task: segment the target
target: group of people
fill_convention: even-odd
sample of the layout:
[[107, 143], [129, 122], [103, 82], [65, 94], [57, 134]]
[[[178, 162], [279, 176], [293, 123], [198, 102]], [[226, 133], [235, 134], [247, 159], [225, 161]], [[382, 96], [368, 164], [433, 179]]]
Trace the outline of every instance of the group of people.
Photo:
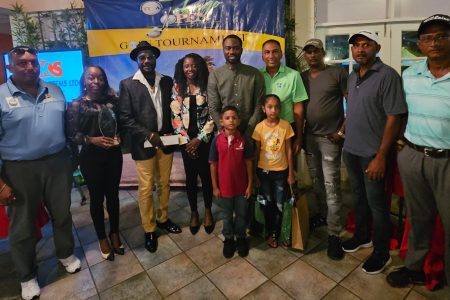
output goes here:
[[[295, 161], [300, 149], [304, 148], [319, 208], [314, 224], [328, 223], [328, 255], [331, 259], [341, 260], [345, 253], [372, 246], [374, 250], [361, 267], [368, 274], [380, 274], [390, 263], [389, 247], [390, 229], [389, 209], [385, 193], [385, 179], [393, 158], [396, 143], [404, 147], [398, 154], [398, 162], [405, 190], [408, 216], [411, 223], [405, 267], [386, 276], [392, 287], [424, 282], [423, 263], [431, 242], [431, 232], [436, 214], [440, 214], [444, 226], [446, 242], [445, 266], [447, 283], [450, 282], [449, 247], [450, 221], [448, 196], [450, 192], [450, 16], [434, 15], [422, 21], [418, 30], [418, 46], [427, 59], [405, 70], [402, 80], [396, 71], [382, 62], [377, 54], [380, 50], [379, 38], [375, 32], [363, 30], [350, 37], [352, 55], [357, 64], [350, 76], [342, 68], [325, 64], [325, 50], [321, 39], [309, 39], [303, 47], [309, 70], [300, 73], [280, 63], [283, 55], [280, 43], [276, 40], [264, 41], [261, 55], [266, 66], [259, 70], [240, 61], [244, 45], [237, 35], [228, 35], [222, 42], [226, 65], [210, 71], [206, 60], [192, 52], [176, 62], [174, 79], [156, 72], [156, 63], [161, 51], [144, 40], [129, 55], [139, 66], [135, 74], [121, 81], [119, 96], [110, 88], [105, 71], [98, 65], [87, 65], [81, 80], [82, 94], [67, 107], [64, 97], [57, 87], [39, 79], [39, 63], [34, 48], [16, 46], [9, 53], [11, 77], [0, 88], [0, 152], [3, 163], [0, 181], [0, 203], [9, 207], [11, 255], [22, 285], [22, 299], [34, 299], [40, 294], [36, 270], [35, 246], [37, 242], [35, 223], [39, 204], [43, 200], [51, 216], [57, 256], [69, 274], [80, 270], [80, 261], [73, 253], [72, 221], [70, 212], [71, 166], [66, 141], [82, 146], [78, 161], [90, 193], [90, 211], [98, 239], [101, 257], [110, 261], [125, 252], [119, 233], [119, 185], [122, 167], [121, 140], [126, 140], [137, 169], [139, 210], [144, 231], [144, 247], [153, 254], [158, 248], [157, 227], [176, 234], [182, 231], [168, 216], [170, 193], [169, 179], [176, 145], [167, 142], [166, 136], [177, 135], [186, 175], [186, 191], [191, 210], [189, 229], [194, 236], [201, 228], [197, 204], [197, 177], [201, 178], [205, 212], [203, 221], [204, 229], [209, 235], [214, 229], [215, 223], [211, 209], [213, 196], [217, 197], [217, 204], [224, 209], [223, 232], [224, 237], [223, 256], [230, 259], [236, 252], [243, 257], [248, 255], [247, 226], [249, 199], [257, 186], [266, 200], [265, 212], [268, 246], [278, 247], [283, 203], [288, 200], [290, 185], [295, 185]], [[342, 155], [346, 165], [355, 205], [356, 229], [353, 237], [342, 242], [339, 236], [344, 228], [341, 213], [340, 164]], [[103, 203], [105, 199], [109, 220], [109, 234], [105, 229]], [[153, 193], [156, 185], [160, 206], [154, 205]], [[344, 115], [344, 99], [347, 99], [347, 111]]]

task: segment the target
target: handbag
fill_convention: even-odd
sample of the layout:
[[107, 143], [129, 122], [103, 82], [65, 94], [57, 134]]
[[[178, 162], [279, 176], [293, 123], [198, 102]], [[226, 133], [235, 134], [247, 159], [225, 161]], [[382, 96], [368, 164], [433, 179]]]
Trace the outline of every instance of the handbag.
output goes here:
[[307, 200], [306, 193], [298, 194], [295, 198], [295, 203], [292, 208], [292, 242], [291, 247], [294, 249], [305, 250], [309, 233], [309, 213]]
[[252, 199], [250, 207], [250, 230], [252, 235], [257, 235], [265, 238], [266, 233], [265, 226], [265, 216], [264, 212], [266, 201], [258, 189], [257, 195], [252, 196]]
[[282, 218], [281, 228], [280, 232], [279, 241], [280, 242], [284, 245], [289, 246], [291, 243], [292, 221], [292, 213], [293, 205], [295, 202], [295, 198], [292, 187], [291, 186], [291, 191], [289, 199], [283, 203]]

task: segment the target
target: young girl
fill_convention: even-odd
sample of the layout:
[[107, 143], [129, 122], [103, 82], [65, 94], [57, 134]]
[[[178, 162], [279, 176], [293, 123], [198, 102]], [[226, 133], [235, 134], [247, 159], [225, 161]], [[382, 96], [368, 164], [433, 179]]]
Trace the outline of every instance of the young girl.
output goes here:
[[283, 203], [287, 200], [289, 188], [289, 185], [294, 184], [295, 180], [294, 175], [294, 165], [292, 156], [291, 139], [294, 135], [293, 129], [287, 121], [280, 119], [279, 115], [281, 103], [279, 97], [273, 94], [269, 94], [263, 99], [262, 108], [267, 117], [257, 125], [253, 133], [252, 137], [256, 142], [257, 176], [260, 182], [260, 190], [263, 194], [268, 202], [265, 211], [266, 227], [270, 233], [266, 243], [270, 246], [274, 248], [278, 247], [278, 237], [280, 229], [282, 217], [281, 218]]

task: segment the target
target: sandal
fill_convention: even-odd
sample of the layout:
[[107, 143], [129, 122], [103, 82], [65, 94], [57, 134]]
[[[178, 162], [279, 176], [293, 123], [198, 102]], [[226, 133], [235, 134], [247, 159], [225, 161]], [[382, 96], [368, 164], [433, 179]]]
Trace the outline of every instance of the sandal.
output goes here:
[[286, 240], [282, 242], [281, 243], [282, 246], [287, 248], [291, 246], [291, 244], [292, 244], [290, 239]]
[[272, 248], [277, 248], [278, 246], [278, 241], [276, 233], [272, 233], [268, 238], [266, 241], [267, 245]]

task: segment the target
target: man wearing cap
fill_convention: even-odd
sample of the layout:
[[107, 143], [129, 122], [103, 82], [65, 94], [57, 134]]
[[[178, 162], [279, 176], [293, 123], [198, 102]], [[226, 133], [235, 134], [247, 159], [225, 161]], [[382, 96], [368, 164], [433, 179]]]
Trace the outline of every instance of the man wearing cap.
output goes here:
[[209, 74], [207, 91], [208, 93], [208, 104], [210, 113], [217, 127], [221, 130], [220, 119], [220, 113], [222, 108], [229, 105], [235, 106], [239, 110], [240, 124], [238, 128], [241, 133], [250, 138], [257, 123], [261, 120], [262, 114], [262, 110], [259, 101], [264, 95], [264, 80], [260, 72], [254, 67], [241, 63], [241, 56], [243, 51], [241, 38], [232, 34], [225, 37], [222, 42], [224, 57], [227, 64], [214, 70]]
[[[134, 75], [121, 81], [120, 85], [119, 114], [122, 128], [131, 136], [131, 154], [136, 164], [139, 185], [138, 190], [138, 197], [141, 219], [145, 233], [145, 248], [150, 252], [155, 252], [158, 247], [156, 229], [160, 227], [171, 233], [180, 233], [181, 229], [168, 218], [168, 209], [170, 193], [169, 181], [173, 158], [173, 146], [164, 146], [160, 138], [161, 135], [171, 134], [173, 130], [171, 123], [171, 111], [170, 107], [173, 82], [171, 78], [155, 71], [156, 60], [160, 55], [160, 50], [146, 41], [142, 41], [130, 52], [130, 58], [137, 62], [139, 69]], [[155, 217], [153, 194], [153, 188], [156, 181], [155, 175], [159, 177], [159, 208]]]
[[347, 71], [340, 67], [325, 64], [324, 59], [326, 54], [321, 39], [309, 39], [303, 48], [305, 59], [309, 66], [309, 70], [304, 71], [301, 75], [309, 95], [309, 100], [306, 104], [305, 144], [306, 158], [313, 184], [313, 188], [317, 199], [320, 212], [312, 224], [318, 225], [325, 222], [324, 215], [328, 226], [328, 245], [327, 254], [331, 259], [338, 260], [343, 259], [343, 251], [339, 235], [343, 228], [341, 217], [341, 210], [342, 204], [340, 182], [340, 172], [341, 152], [345, 129], [345, 122], [343, 100], [347, 95], [347, 85], [348, 75]]
[[290, 68], [281, 63], [281, 59], [283, 55], [280, 43], [276, 40], [271, 39], [264, 42], [262, 48], [262, 58], [265, 64], [260, 70], [264, 78], [266, 94], [275, 94], [280, 98], [281, 102], [280, 118], [284, 119], [290, 123], [296, 135], [293, 145], [294, 155], [298, 154], [301, 148], [301, 142], [303, 134], [304, 114], [304, 106], [303, 102], [308, 98], [303, 82], [298, 71]]
[[66, 145], [65, 124], [65, 111], [66, 103], [63, 93], [56, 85], [44, 82], [39, 78], [40, 68], [36, 50], [28, 47], [15, 47], [8, 52], [9, 63], [8, 68], [12, 75], [0, 88], [0, 155], [3, 163], [0, 181], [0, 205], [8, 205], [8, 214], [10, 221], [9, 232], [11, 255], [17, 273], [21, 282], [21, 295], [23, 299], [37, 299], [41, 293], [37, 280], [36, 245], [38, 240], [36, 225], [42, 198], [52, 220], [56, 255], [69, 274], [80, 270], [80, 260], [73, 255], [74, 243], [72, 231], [72, 219], [70, 211], [71, 200], [72, 172], [68, 149]]
[[348, 252], [354, 252], [361, 248], [372, 246], [371, 233], [371, 222], [373, 226], [373, 240], [374, 250], [362, 266], [363, 271], [369, 274], [377, 274], [383, 271], [391, 261], [389, 253], [391, 228], [390, 223], [390, 212], [385, 193], [385, 179], [392, 151], [392, 146], [397, 139], [402, 116], [407, 112], [400, 77], [396, 71], [382, 62], [376, 55], [381, 50], [377, 34], [371, 31], [363, 30], [351, 36], [349, 40], [353, 57], [358, 64], [349, 76], [346, 127], [346, 136], [343, 148], [343, 156], [347, 169], [354, 200], [356, 219], [355, 235], [350, 239], [343, 242], [343, 251]]
[[450, 16], [439, 14], [424, 19], [418, 28], [418, 48], [428, 59], [418, 62], [403, 72], [403, 84], [408, 106], [408, 117], [404, 137], [405, 147], [398, 153], [398, 164], [405, 193], [407, 213], [410, 221], [410, 230], [408, 236], [408, 250], [405, 262], [405, 266], [387, 276], [387, 280], [392, 286], [401, 287], [411, 284], [422, 284], [426, 281], [423, 269], [425, 258], [430, 248], [433, 226], [435, 222], [436, 214], [440, 215], [445, 234], [445, 273], [447, 284], [450, 284], [450, 250], [449, 246], [450, 228], [450, 203], [449, 199], [450, 191]]

